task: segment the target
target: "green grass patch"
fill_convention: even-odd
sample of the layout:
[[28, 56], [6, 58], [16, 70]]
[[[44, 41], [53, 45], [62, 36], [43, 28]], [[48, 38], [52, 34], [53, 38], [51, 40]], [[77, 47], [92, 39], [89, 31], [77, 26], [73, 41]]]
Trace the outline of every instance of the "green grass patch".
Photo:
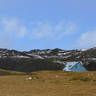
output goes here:
[[12, 71], [0, 69], [0, 76], [7, 75], [25, 75], [25, 73], [21, 72]]

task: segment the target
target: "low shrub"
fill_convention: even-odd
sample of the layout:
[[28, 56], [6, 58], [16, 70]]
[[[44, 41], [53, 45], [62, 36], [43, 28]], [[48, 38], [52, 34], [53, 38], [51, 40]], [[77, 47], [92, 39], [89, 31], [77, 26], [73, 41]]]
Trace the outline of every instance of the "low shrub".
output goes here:
[[89, 77], [77, 76], [73, 77], [69, 80], [72, 81], [77, 80], [86, 82], [87, 81], [91, 81], [91, 78]]

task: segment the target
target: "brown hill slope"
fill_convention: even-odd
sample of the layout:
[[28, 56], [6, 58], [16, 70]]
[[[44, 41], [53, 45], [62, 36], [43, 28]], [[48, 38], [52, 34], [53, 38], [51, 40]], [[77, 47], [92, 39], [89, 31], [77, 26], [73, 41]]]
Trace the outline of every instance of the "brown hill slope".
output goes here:
[[[95, 96], [96, 94], [96, 80], [96, 72], [72, 72], [56, 71], [38, 71], [40, 72], [35, 72], [29, 73], [26, 75], [22, 75], [16, 76], [18, 75], [10, 76], [0, 76], [0, 96]], [[32, 79], [27, 79], [30, 77]]]

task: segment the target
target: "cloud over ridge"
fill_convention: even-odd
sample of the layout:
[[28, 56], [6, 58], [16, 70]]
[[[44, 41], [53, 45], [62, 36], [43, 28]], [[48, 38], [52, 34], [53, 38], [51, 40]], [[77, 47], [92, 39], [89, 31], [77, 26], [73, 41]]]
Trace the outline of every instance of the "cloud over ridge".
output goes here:
[[88, 31], [82, 34], [79, 38], [77, 46], [80, 48], [90, 48], [96, 46], [96, 29], [95, 29], [91, 31]]
[[[64, 21], [59, 22], [56, 24], [55, 24], [52, 22], [43, 22], [45, 21], [39, 22], [41, 21], [35, 22], [30, 24], [31, 20], [30, 22], [28, 22], [31, 26], [32, 27], [28, 26], [25, 26], [23, 22], [22, 24], [22, 21], [19, 19], [15, 17], [11, 18], [2, 18], [0, 22], [0, 24], [2, 27], [0, 30], [1, 37], [2, 37], [4, 38], [0, 38], [0, 45], [1, 47], [5, 47], [8, 48], [13, 46], [14, 45], [16, 46], [15, 42], [16, 43], [20, 43], [20, 47], [21, 45], [24, 46], [24, 41], [28, 41], [26, 42], [28, 43], [32, 41], [37, 41], [42, 39], [43, 40], [47, 43], [47, 41], [51, 41], [50, 42], [53, 40], [54, 41], [59, 40], [65, 37], [66, 36], [74, 34], [76, 31], [77, 33], [77, 27], [75, 23], [73, 22], [62, 22]], [[21, 43], [19, 42], [16, 41], [21, 41]], [[5, 42], [8, 41], [7, 43]], [[5, 44], [6, 46], [3, 45]]]
[[3, 18], [1, 21], [1, 22], [4, 27], [3, 33], [4, 31], [6, 34], [10, 34], [14, 35], [18, 37], [24, 37], [26, 35], [27, 31], [26, 27], [24, 25], [20, 24], [19, 20], [16, 18], [7, 19], [9, 18]]

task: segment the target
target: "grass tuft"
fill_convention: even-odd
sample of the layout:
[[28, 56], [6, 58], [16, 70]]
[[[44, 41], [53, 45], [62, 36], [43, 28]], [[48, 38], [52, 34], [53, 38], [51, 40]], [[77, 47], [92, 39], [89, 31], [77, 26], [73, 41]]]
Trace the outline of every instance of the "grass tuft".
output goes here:
[[75, 76], [71, 78], [70, 81], [72, 81], [77, 80], [86, 82], [87, 81], [91, 81], [91, 78], [89, 77], [77, 76]]

